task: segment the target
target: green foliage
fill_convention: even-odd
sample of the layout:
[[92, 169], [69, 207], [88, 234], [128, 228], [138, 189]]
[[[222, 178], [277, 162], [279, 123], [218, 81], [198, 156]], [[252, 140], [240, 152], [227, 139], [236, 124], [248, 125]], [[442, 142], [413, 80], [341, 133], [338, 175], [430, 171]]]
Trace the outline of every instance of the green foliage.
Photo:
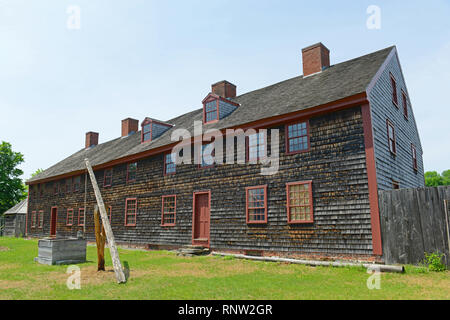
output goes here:
[[439, 254], [439, 252], [435, 252], [433, 253], [425, 253], [425, 263], [428, 267], [430, 271], [440, 272], [445, 271], [446, 271], [446, 265], [442, 263], [443, 254]]
[[26, 198], [25, 188], [22, 181], [19, 177], [24, 173], [18, 166], [25, 161], [22, 154], [18, 152], [14, 152], [10, 143], [2, 142], [0, 145], [0, 214], [2, 214], [6, 211], [25, 198]]
[[[30, 178], [32, 178], [44, 171], [44, 170], [40, 168], [38, 169], [33, 173], [32, 173]], [[26, 189], [26, 193], [28, 193], [29, 187], [28, 189], [28, 185], [24, 185], [25, 189]]]
[[447, 170], [442, 173], [443, 181], [444, 185], [450, 185], [450, 170]]
[[31, 174], [31, 178], [32, 178], [41, 173], [45, 170], [42, 169], [41, 168], [37, 169], [34, 173]]
[[97, 254], [95, 246], [87, 246], [87, 263], [79, 264], [82, 276], [81, 290], [69, 290], [66, 285], [67, 277], [67, 266], [54, 266], [42, 265], [33, 261], [37, 254], [37, 240], [30, 240], [0, 237], [0, 300], [25, 299], [46, 299], [71, 300], [102, 299], [127, 300], [131, 299], [146, 300], [212, 300], [216, 299], [261, 300], [359, 299], [366, 300], [379, 299], [386, 300], [401, 299], [450, 299], [450, 272], [406, 273], [382, 273], [382, 290], [369, 290], [366, 285], [370, 276], [364, 268], [313, 267], [290, 264], [282, 264], [236, 259], [228, 260], [209, 256], [189, 257], [180, 257], [171, 252], [119, 249], [120, 258], [124, 265], [128, 260], [130, 271], [128, 282], [122, 286], [116, 283], [109, 252], [105, 249], [106, 273], [97, 273]]
[[430, 187], [445, 186], [450, 185], [450, 170], [447, 170], [442, 173], [442, 175], [435, 171], [430, 171], [425, 173], [425, 182], [426, 186]]

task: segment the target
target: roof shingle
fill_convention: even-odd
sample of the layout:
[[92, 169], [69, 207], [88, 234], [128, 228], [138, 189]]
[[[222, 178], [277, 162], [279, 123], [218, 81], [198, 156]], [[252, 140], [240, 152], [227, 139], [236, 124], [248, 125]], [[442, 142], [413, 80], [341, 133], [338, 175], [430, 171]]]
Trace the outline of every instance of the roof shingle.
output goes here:
[[[267, 87], [244, 94], [230, 100], [241, 104], [232, 114], [216, 123], [205, 125], [205, 129], [215, 128], [220, 129], [235, 127], [258, 120], [302, 110], [325, 104], [364, 92], [371, 81], [387, 57], [394, 47], [391, 47], [354, 59], [331, 66], [320, 73], [306, 77], [301, 76], [286, 80]], [[31, 183], [85, 169], [83, 160], [88, 157], [92, 166], [101, 165], [128, 156], [133, 155], [172, 143], [171, 134], [176, 128], [182, 128], [193, 132], [194, 121], [202, 121], [202, 109], [197, 109], [165, 122], [175, 126], [151, 142], [141, 144], [140, 134], [133, 134], [127, 137], [114, 139], [89, 149], [83, 149], [56, 164], [26, 182]]]

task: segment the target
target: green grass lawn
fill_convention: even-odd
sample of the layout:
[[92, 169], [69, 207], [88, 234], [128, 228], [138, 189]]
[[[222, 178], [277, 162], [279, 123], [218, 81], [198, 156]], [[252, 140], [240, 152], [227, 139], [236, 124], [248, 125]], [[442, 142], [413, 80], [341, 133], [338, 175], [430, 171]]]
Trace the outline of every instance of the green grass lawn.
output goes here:
[[131, 272], [127, 284], [116, 284], [107, 247], [107, 271], [98, 273], [96, 269], [96, 248], [89, 245], [87, 253], [88, 263], [80, 264], [81, 272], [81, 290], [69, 290], [66, 285], [67, 275], [67, 266], [49, 266], [37, 264], [34, 259], [37, 255], [37, 240], [0, 238], [0, 299], [237, 299], [450, 299], [450, 272], [433, 273], [421, 268], [407, 266], [405, 274], [386, 273], [381, 275], [381, 290], [368, 290], [366, 283], [369, 276], [364, 268], [352, 267], [339, 268], [333, 267], [314, 267], [267, 262], [258, 262], [211, 256], [193, 257], [179, 257], [172, 252], [162, 251], [119, 250], [121, 260], [128, 262]]

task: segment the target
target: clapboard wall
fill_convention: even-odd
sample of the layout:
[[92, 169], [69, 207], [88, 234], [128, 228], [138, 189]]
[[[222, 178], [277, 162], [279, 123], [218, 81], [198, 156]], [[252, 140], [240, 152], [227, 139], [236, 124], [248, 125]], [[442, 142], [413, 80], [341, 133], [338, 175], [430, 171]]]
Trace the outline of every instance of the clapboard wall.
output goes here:
[[450, 187], [435, 187], [431, 188], [403, 189], [379, 192], [379, 199], [381, 223], [381, 228], [383, 248], [383, 257], [386, 263], [417, 264], [422, 263], [425, 257], [424, 253], [440, 252], [445, 254], [445, 263], [450, 266], [450, 256], [448, 240], [448, 225], [450, 221], [446, 220], [444, 204], [444, 200], [450, 200]]
[[[220, 165], [206, 169], [198, 169], [196, 165], [178, 165], [176, 175], [163, 176], [163, 155], [152, 156], [138, 161], [136, 183], [126, 184], [126, 164], [114, 166], [112, 187], [103, 187], [103, 169], [95, 172], [105, 201], [112, 209], [112, 227], [116, 238], [120, 243], [181, 246], [192, 243], [192, 216], [193, 192], [211, 190], [210, 246], [214, 249], [233, 250], [258, 250], [305, 254], [336, 255], [372, 255], [372, 237], [363, 125], [360, 106], [349, 109], [314, 117], [309, 119], [311, 150], [307, 152], [291, 155], [285, 154], [285, 125], [274, 127], [280, 131], [280, 166], [277, 174], [269, 176], [260, 175], [260, 165]], [[44, 210], [44, 225], [42, 229], [32, 228], [28, 221], [28, 235], [33, 236], [49, 235], [50, 230], [50, 211], [52, 206], [58, 206], [57, 236], [74, 236], [82, 227], [66, 225], [67, 208], [73, 208], [76, 217], [79, 208], [84, 206], [84, 182], [78, 193], [52, 195], [52, 183], [48, 183], [43, 196], [38, 199], [30, 198], [30, 210]], [[314, 224], [293, 225], [287, 224], [286, 199], [286, 183], [312, 180], [314, 215]], [[264, 225], [247, 225], [246, 220], [246, 206], [245, 187], [267, 185], [268, 194], [268, 222]], [[177, 195], [176, 225], [172, 227], [161, 226], [161, 199], [162, 195]], [[137, 225], [133, 227], [124, 226], [125, 198], [136, 197], [138, 202]], [[93, 223], [92, 212], [96, 200], [88, 182], [86, 234], [93, 239]]]
[[4, 215], [4, 227], [3, 234], [4, 236], [15, 237], [21, 237], [25, 235], [25, 225], [26, 215], [24, 214], [6, 214], [8, 215]]
[[[377, 178], [378, 188], [382, 190], [391, 190], [393, 186], [392, 180], [399, 182], [400, 188], [412, 188], [425, 186], [424, 177], [423, 156], [423, 152], [410, 99], [408, 93], [397, 55], [393, 54], [390, 60], [369, 94], [373, 131]], [[396, 140], [396, 155], [391, 154], [388, 144], [387, 127], [387, 120], [394, 124]], [[392, 101], [392, 90], [390, 74], [395, 77], [397, 86], [398, 107]], [[402, 101], [402, 89], [407, 95], [408, 118], [404, 116]], [[417, 170], [413, 170], [413, 161], [411, 144], [415, 145], [417, 152]]]

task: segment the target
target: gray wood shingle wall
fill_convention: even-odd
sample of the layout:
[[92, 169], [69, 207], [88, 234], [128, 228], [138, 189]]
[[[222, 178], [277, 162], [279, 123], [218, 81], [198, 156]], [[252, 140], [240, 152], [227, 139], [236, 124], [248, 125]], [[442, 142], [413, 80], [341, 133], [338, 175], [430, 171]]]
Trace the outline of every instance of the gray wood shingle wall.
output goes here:
[[[398, 181], [401, 188], [412, 188], [424, 186], [424, 180], [423, 153], [411, 103], [408, 94], [408, 119], [405, 119], [403, 110], [401, 90], [403, 89], [407, 94], [406, 84], [401, 71], [397, 56], [395, 53], [370, 93], [369, 98], [370, 103], [374, 138], [374, 149], [375, 153], [378, 188], [382, 190], [388, 190], [392, 189], [392, 180]], [[397, 154], [395, 156], [390, 153], [388, 145], [387, 128], [386, 120], [393, 122], [395, 129]], [[392, 90], [390, 76], [390, 72], [395, 77], [397, 84], [398, 108], [393, 105], [392, 98]], [[413, 165], [411, 144], [415, 145], [417, 150], [418, 168], [417, 172], [413, 170]]]
[[[112, 227], [117, 241], [138, 244], [154, 244], [180, 246], [191, 243], [193, 192], [211, 189], [211, 214], [210, 231], [212, 248], [242, 250], [267, 250], [294, 253], [343, 254], [357, 254], [370, 255], [372, 251], [372, 242], [363, 130], [360, 106], [310, 119], [310, 134], [311, 148], [309, 152], [292, 155], [285, 155], [285, 141], [284, 126], [277, 127], [280, 131], [280, 171], [272, 176], [260, 176], [260, 165], [220, 165], [207, 169], [198, 169], [196, 165], [178, 165], [176, 175], [163, 176], [163, 154], [138, 161], [137, 182], [126, 184], [126, 165], [116, 165], [113, 170], [113, 185], [109, 188], [103, 188], [103, 169], [96, 173], [105, 203], [112, 206]], [[67, 208], [74, 208], [74, 221], [77, 222], [78, 208], [84, 207], [84, 183], [82, 179], [80, 192], [54, 196], [52, 183], [47, 183], [44, 196], [36, 199], [30, 198], [30, 212], [34, 210], [44, 210], [44, 229], [31, 229], [28, 221], [28, 234], [32, 236], [48, 235], [50, 231], [50, 210], [52, 206], [58, 206], [57, 234], [63, 236], [74, 236], [82, 227], [66, 225]], [[312, 180], [314, 212], [314, 224], [292, 225], [287, 224], [286, 199], [286, 182]], [[246, 225], [246, 208], [245, 187], [268, 184], [268, 223], [264, 225]], [[176, 227], [161, 227], [161, 196], [177, 194]], [[137, 227], [124, 227], [125, 198], [136, 197], [138, 201]], [[89, 182], [87, 198], [87, 236], [93, 239], [93, 210], [95, 199]]]

